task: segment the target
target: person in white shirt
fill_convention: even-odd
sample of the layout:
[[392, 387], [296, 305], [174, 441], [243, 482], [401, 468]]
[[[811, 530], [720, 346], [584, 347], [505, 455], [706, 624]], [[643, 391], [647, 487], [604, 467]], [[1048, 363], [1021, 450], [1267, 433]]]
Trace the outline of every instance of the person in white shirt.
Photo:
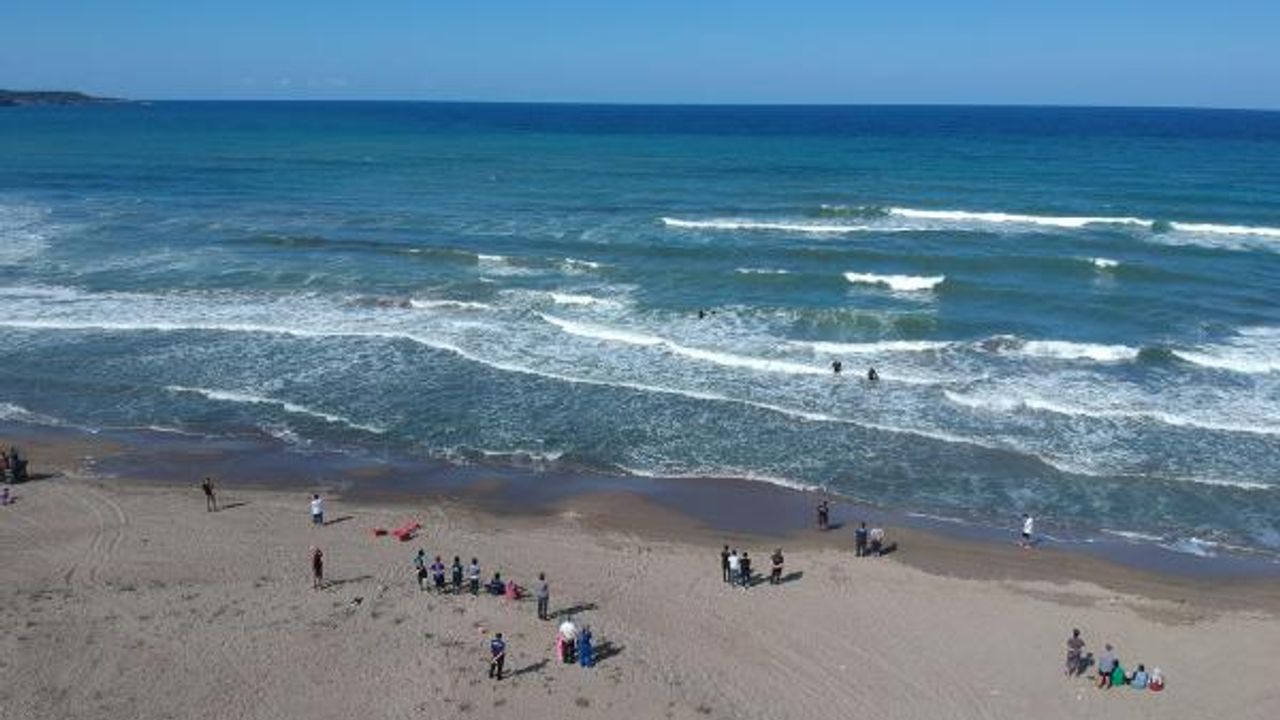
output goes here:
[[737, 585], [740, 573], [740, 557], [736, 549], [731, 552], [728, 558], [729, 567], [730, 583], [732, 585]]
[[324, 525], [324, 500], [317, 494], [313, 494], [310, 504], [310, 511], [313, 523], [316, 525]]
[[1025, 513], [1023, 522], [1021, 546], [1030, 548], [1032, 545], [1032, 538], [1034, 530], [1034, 520], [1031, 515]]

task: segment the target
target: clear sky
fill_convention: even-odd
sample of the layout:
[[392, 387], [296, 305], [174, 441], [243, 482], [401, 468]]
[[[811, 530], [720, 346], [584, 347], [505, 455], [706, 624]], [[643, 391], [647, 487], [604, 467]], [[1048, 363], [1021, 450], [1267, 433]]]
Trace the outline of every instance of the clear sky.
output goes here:
[[0, 88], [73, 89], [132, 98], [377, 99], [737, 103], [992, 103], [1218, 106], [1280, 109], [1280, 0], [735, 0], [200, 0], [1, 0], [0, 5]]

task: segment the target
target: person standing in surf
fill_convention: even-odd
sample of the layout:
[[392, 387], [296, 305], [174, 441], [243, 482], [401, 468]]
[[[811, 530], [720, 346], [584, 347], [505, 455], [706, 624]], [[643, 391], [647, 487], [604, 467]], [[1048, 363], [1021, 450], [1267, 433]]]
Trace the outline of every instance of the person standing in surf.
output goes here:
[[1030, 514], [1024, 514], [1021, 536], [1021, 540], [1020, 545], [1025, 548], [1030, 548], [1033, 544], [1034, 520]]

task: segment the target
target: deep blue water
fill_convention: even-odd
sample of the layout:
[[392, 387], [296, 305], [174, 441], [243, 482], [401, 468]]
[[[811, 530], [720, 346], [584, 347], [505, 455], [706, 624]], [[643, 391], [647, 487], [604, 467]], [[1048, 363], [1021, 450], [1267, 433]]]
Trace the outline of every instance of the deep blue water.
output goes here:
[[[467, 461], [485, 456], [661, 475], [732, 475], [813, 486], [913, 511], [1001, 525], [1030, 510], [1052, 533], [1121, 532], [1205, 554], [1224, 544], [1280, 551], [1280, 113], [1183, 110], [919, 107], [662, 107], [377, 103], [160, 103], [0, 111], [0, 417], [98, 428], [144, 426], [215, 435], [266, 431], [298, 446], [418, 453]], [[862, 379], [873, 364], [882, 380]]]

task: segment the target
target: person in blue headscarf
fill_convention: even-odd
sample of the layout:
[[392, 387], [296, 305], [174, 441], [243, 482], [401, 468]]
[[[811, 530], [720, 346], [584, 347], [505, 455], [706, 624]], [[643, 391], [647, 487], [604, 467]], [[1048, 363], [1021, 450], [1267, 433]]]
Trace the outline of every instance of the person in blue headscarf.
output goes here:
[[586, 668], [593, 667], [594, 661], [593, 657], [592, 636], [590, 628], [585, 626], [578, 635], [577, 644], [577, 651], [578, 657], [581, 667]]

